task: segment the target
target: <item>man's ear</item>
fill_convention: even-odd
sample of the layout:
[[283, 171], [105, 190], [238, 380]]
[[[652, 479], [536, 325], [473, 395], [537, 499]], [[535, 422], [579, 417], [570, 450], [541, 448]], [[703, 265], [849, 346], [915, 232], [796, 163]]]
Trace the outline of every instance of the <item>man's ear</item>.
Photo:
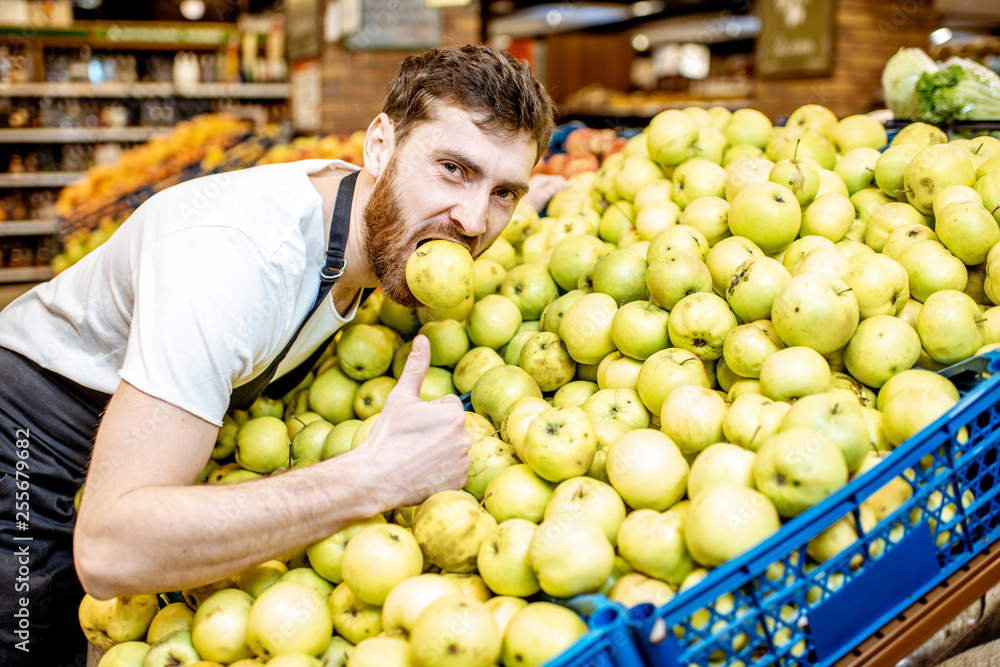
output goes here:
[[388, 164], [394, 145], [394, 130], [392, 122], [385, 113], [380, 113], [372, 122], [367, 131], [363, 148], [364, 169], [376, 180]]

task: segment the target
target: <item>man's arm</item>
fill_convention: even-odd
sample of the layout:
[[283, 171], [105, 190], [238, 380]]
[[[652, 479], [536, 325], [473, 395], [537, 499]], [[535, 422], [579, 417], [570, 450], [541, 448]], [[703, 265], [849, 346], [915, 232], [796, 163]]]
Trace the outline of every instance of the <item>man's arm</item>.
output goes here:
[[194, 485], [215, 443], [218, 427], [123, 383], [113, 397], [99, 430], [74, 538], [74, 554], [77, 572], [86, 591], [103, 600], [120, 595], [185, 589], [215, 581], [332, 534], [346, 525], [398, 506], [417, 504], [436, 490], [463, 486], [469, 465], [469, 439], [460, 400], [452, 395], [431, 403], [419, 400], [419, 390], [430, 361], [429, 343], [418, 336], [405, 368], [363, 446], [327, 461], [262, 480], [229, 486]]

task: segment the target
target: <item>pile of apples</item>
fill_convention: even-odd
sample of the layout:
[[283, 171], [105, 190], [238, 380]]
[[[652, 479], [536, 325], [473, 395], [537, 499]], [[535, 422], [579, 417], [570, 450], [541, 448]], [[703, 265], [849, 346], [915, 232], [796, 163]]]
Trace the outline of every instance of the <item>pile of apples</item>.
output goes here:
[[[321, 461], [363, 445], [419, 333], [430, 339], [432, 365], [421, 388], [422, 399], [468, 393], [472, 464], [464, 490], [437, 492], [419, 506], [397, 508], [213, 585], [184, 592], [184, 600], [157, 611], [155, 595], [81, 604], [81, 622], [91, 641], [109, 649], [101, 666], [142, 664], [323, 665], [538, 665], [560, 654], [587, 632], [579, 616], [550, 600], [597, 592], [627, 607], [646, 601], [661, 607], [719, 566], [751, 549], [855, 478], [875, 468], [899, 445], [938, 418], [960, 399], [956, 386], [933, 370], [992, 348], [1000, 341], [1000, 141], [988, 137], [951, 141], [933, 126], [916, 123], [901, 131], [885, 151], [886, 130], [869, 116], [838, 118], [821, 106], [797, 109], [781, 129], [756, 110], [691, 109], [664, 111], [594, 172], [578, 174], [549, 204], [547, 218], [522, 204], [500, 238], [477, 259], [447, 240], [424, 244], [407, 265], [407, 282], [426, 306], [410, 310], [375, 292], [298, 387], [281, 400], [259, 399], [249, 411], [228, 414], [200, 484], [247, 483]], [[895, 540], [923, 511], [903, 507], [919, 483], [911, 472], [893, 479], [860, 506], [864, 531], [889, 521]], [[859, 541], [852, 514], [809, 541], [807, 570], [830, 560]], [[926, 504], [948, 522], [958, 509], [935, 490]], [[887, 546], [877, 541], [850, 560], [855, 569]], [[828, 589], [810, 591], [814, 600], [838, 586], [831, 574]], [[939, 546], [950, 537], [930, 519]], [[709, 622], [704, 609], [691, 622]]]
[[535, 167], [532, 173], [557, 174], [568, 178], [579, 173], [596, 171], [604, 159], [621, 150], [626, 142], [625, 138], [620, 136], [612, 129], [595, 129], [582, 127], [571, 130], [566, 137], [564, 151], [546, 155]]

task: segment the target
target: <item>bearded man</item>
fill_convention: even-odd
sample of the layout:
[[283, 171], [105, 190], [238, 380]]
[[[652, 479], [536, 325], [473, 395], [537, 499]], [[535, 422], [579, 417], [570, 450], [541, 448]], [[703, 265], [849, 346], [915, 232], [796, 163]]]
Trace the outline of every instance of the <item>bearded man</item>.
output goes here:
[[[418, 335], [401, 376], [364, 445], [337, 457], [246, 485], [194, 485], [208, 460], [227, 409], [248, 407], [263, 391], [279, 397], [299, 383], [336, 331], [352, 320], [367, 290], [380, 284], [389, 298], [407, 307], [419, 305], [405, 283], [405, 261], [423, 241], [452, 240], [478, 256], [499, 236], [529, 186], [529, 175], [553, 133], [553, 103], [524, 62], [487, 47], [440, 48], [407, 58], [389, 87], [382, 111], [367, 128], [362, 169], [340, 161], [313, 160], [271, 165], [197, 179], [167, 189], [148, 199], [106, 243], [56, 278], [31, 290], [0, 313], [0, 564], [6, 589], [0, 597], [0, 662], [4, 665], [77, 665], [87, 649], [75, 614], [84, 590], [99, 599], [191, 588], [225, 578], [389, 509], [417, 504], [437, 490], [462, 488], [470, 464], [462, 404], [456, 395], [424, 403], [418, 394], [431, 357], [427, 339]], [[86, 493], [77, 517], [72, 499], [86, 476]]]

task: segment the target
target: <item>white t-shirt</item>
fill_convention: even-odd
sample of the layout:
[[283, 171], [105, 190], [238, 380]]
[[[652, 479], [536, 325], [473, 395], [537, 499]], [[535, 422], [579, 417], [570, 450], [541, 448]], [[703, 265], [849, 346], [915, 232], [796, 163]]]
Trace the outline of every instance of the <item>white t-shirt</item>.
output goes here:
[[[142, 204], [107, 242], [52, 280], [29, 291], [0, 312], [0, 344], [84, 386], [112, 394], [122, 379], [149, 394], [220, 426], [233, 388], [245, 383], [265, 369], [282, 350], [316, 300], [327, 245], [321, 197], [307, 176], [331, 165], [353, 170], [358, 167], [337, 160], [309, 160], [269, 165], [195, 179], [161, 191]], [[274, 377], [293, 369], [331, 335], [353, 317], [358, 304], [342, 319], [328, 295], [296, 340]]]

